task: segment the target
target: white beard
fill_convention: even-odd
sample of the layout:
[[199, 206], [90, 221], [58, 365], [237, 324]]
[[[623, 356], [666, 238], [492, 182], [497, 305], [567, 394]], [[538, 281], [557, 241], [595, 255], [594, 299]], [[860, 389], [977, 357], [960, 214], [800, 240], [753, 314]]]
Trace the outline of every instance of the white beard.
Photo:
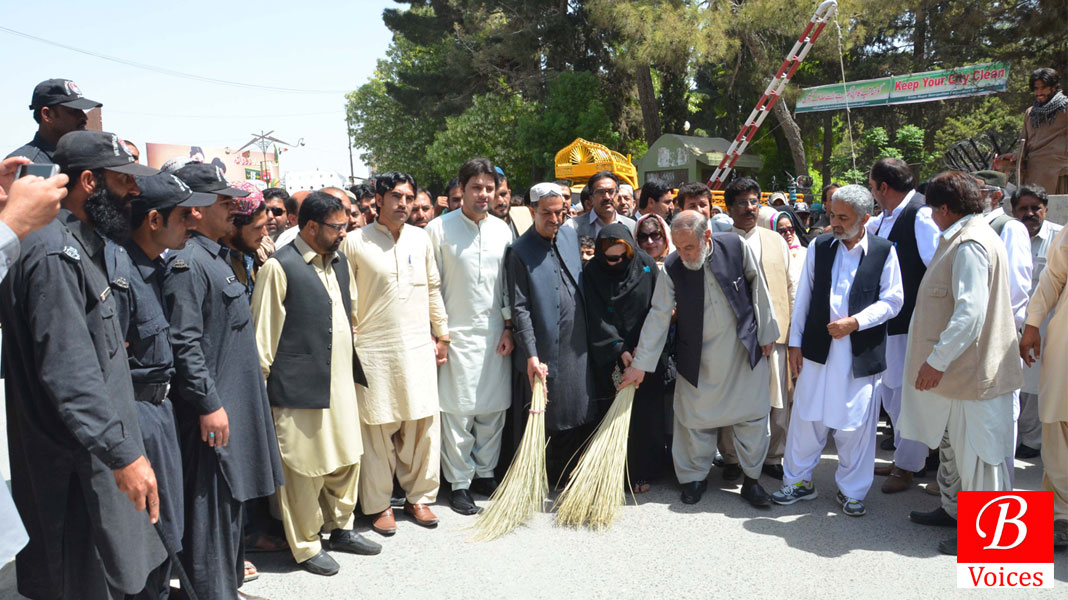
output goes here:
[[836, 240], [843, 241], [851, 239], [859, 235], [863, 226], [859, 223], [853, 228], [844, 232], [843, 234], [833, 234]]
[[698, 271], [702, 269], [708, 257], [708, 248], [702, 242], [701, 249], [701, 257], [696, 261], [692, 263], [684, 260], [680, 261], [683, 263], [684, 267], [692, 271]]

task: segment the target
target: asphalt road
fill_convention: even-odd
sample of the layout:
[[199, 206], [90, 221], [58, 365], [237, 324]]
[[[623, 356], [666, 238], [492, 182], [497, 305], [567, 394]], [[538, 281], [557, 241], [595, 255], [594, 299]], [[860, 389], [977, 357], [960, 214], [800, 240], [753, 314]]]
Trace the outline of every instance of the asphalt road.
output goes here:
[[[554, 526], [551, 514], [539, 514], [530, 524], [503, 538], [489, 543], [471, 542], [473, 517], [458, 516], [443, 503], [433, 507], [441, 522], [436, 530], [426, 530], [399, 515], [397, 535], [387, 539], [371, 532], [365, 519], [356, 528], [385, 547], [380, 556], [364, 557], [334, 553], [343, 570], [333, 578], [310, 575], [299, 568], [287, 553], [251, 555], [262, 576], [241, 588], [247, 593], [272, 599], [543, 598], [832, 598], [1002, 598], [1006, 592], [956, 589], [954, 558], [938, 554], [937, 543], [954, 532], [917, 526], [906, 519], [910, 509], [931, 510], [939, 501], [917, 487], [894, 496], [879, 493], [880, 477], [866, 502], [868, 515], [857, 518], [842, 515], [833, 499], [835, 459], [831, 445], [815, 475], [819, 498], [787, 507], [752, 508], [738, 496], [738, 486], [723, 481], [717, 468], [711, 475], [709, 489], [700, 503], [691, 507], [680, 503], [676, 484], [663, 480], [625, 509], [617, 523], [607, 532], [578, 531]], [[1068, 580], [1068, 554], [1056, 554], [1056, 589], [1012, 592], [1014, 598], [1063, 598]], [[1017, 460], [1017, 489], [1039, 489], [1041, 464]], [[13, 564], [0, 571], [0, 600], [16, 599]], [[2, 443], [0, 466], [6, 470], [6, 443]], [[777, 482], [764, 477], [762, 482], [770, 492]], [[889, 453], [880, 451], [878, 460], [889, 460]]]

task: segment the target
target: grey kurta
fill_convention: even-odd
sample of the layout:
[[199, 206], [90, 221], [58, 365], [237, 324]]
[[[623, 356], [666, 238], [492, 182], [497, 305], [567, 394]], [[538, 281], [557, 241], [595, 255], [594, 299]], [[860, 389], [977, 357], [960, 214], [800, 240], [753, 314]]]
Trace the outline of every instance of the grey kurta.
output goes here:
[[[704, 268], [705, 294], [702, 351], [698, 386], [694, 387], [681, 376], [676, 381], [674, 399], [675, 418], [687, 429], [709, 429], [755, 420], [767, 415], [770, 409], [769, 393], [770, 373], [766, 358], [750, 369], [748, 354], [738, 338], [735, 316], [706, 261]], [[632, 366], [648, 373], [655, 370], [667, 337], [675, 302], [675, 287], [670, 276], [658, 278], [649, 314], [645, 321]], [[758, 342], [762, 345], [772, 344], [779, 335], [766, 283], [752, 250], [743, 243], [743, 270], [751, 289]]]

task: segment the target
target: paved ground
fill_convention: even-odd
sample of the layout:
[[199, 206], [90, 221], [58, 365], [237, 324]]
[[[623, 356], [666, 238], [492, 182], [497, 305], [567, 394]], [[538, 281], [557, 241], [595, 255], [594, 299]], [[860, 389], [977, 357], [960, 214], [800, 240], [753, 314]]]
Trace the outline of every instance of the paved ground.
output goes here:
[[[698, 505], [689, 506], [679, 503], [676, 485], [659, 481], [650, 493], [639, 496], [610, 530], [603, 533], [555, 528], [550, 514], [539, 514], [531, 524], [502, 539], [487, 543], [470, 542], [472, 517], [462, 517], [440, 504], [434, 508], [442, 523], [430, 532], [400, 517], [396, 536], [387, 539], [369, 531], [369, 523], [359, 522], [358, 529], [385, 546], [382, 554], [371, 558], [334, 553], [343, 570], [333, 578], [318, 577], [300, 570], [286, 553], [251, 555], [262, 574], [242, 590], [272, 599], [435, 598], [686, 598], [725, 597], [854, 598], [1001, 598], [1002, 592], [955, 589], [955, 559], [938, 554], [936, 543], [954, 532], [917, 526], [907, 520], [908, 510], [936, 508], [939, 501], [918, 488], [888, 497], [874, 489], [867, 500], [868, 514], [860, 519], [843, 516], [833, 500], [835, 456], [828, 454], [815, 475], [820, 498], [791, 506], [757, 510], [740, 499], [737, 486], [723, 482], [717, 469], [711, 474], [709, 491]], [[1016, 591], [1013, 597], [1063, 598], [1068, 578], [1068, 554], [1056, 554], [1057, 590]], [[1041, 479], [1041, 465], [1017, 460], [1017, 488], [1038, 489]], [[13, 564], [0, 570], [0, 600], [16, 600]], [[0, 421], [0, 472], [7, 475], [6, 443]], [[771, 491], [777, 482], [764, 478], [763, 483]], [[880, 460], [889, 459], [889, 453], [880, 452]]]

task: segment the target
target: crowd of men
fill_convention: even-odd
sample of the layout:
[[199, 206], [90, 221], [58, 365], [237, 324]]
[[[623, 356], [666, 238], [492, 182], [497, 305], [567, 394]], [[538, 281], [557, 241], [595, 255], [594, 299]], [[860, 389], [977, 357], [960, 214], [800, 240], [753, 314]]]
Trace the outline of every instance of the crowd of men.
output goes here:
[[[18, 591], [31, 598], [167, 598], [176, 575], [183, 595], [214, 599], [246, 597], [238, 588], [251, 575], [245, 552], [283, 549], [308, 572], [331, 576], [340, 570], [331, 552], [378, 554], [383, 546], [353, 530], [361, 513], [381, 537], [398, 533], [396, 510], [418, 525], [433, 529], [441, 475], [448, 484], [450, 509], [468, 516], [481, 512], [473, 496], [491, 496], [522, 435], [536, 378], [547, 386], [548, 470], [555, 486], [567, 480], [569, 463], [623, 386], [637, 386], [628, 452], [635, 494], [672, 471], [687, 505], [700, 502], [714, 466], [728, 482], [741, 479], [741, 498], [758, 509], [817, 498], [813, 475], [830, 433], [838, 450], [835, 502], [846, 515], [860, 517], [877, 473], [884, 493], [900, 492], [937, 467], [938, 509], [911, 512], [911, 521], [930, 526], [954, 526], [957, 491], [1012, 489], [1013, 457], [1043, 456], [1045, 488], [1055, 491], [1055, 544], [1068, 546], [1068, 382], [1056, 366], [1065, 347], [1068, 238], [1045, 217], [1049, 197], [1039, 184], [1011, 188], [1002, 172], [943, 172], [917, 188], [909, 165], [892, 157], [874, 162], [866, 185], [827, 186], [819, 203], [762, 202], [760, 185], [744, 176], [728, 183], [721, 208], [703, 183], [670, 186], [652, 179], [636, 190], [611, 172], [597, 173], [578, 191], [565, 181], [544, 182], [513, 196], [504, 173], [485, 157], [467, 160], [440, 200], [405, 173], [388, 171], [356, 187], [294, 192], [227, 181], [218, 166], [185, 159], [156, 170], [140, 164], [131, 145], [115, 134], [85, 130], [85, 110], [98, 106], [68, 80], [47, 80], [32, 93], [35, 139], [0, 164], [0, 309], [14, 507], [0, 489], [0, 560], [17, 553]], [[876, 434], [884, 410], [893, 429], [894, 462], [882, 471], [875, 466]], [[53, 177], [15, 177], [20, 165], [56, 164]], [[957, 540], [948, 537], [938, 549], [954, 555]]]

